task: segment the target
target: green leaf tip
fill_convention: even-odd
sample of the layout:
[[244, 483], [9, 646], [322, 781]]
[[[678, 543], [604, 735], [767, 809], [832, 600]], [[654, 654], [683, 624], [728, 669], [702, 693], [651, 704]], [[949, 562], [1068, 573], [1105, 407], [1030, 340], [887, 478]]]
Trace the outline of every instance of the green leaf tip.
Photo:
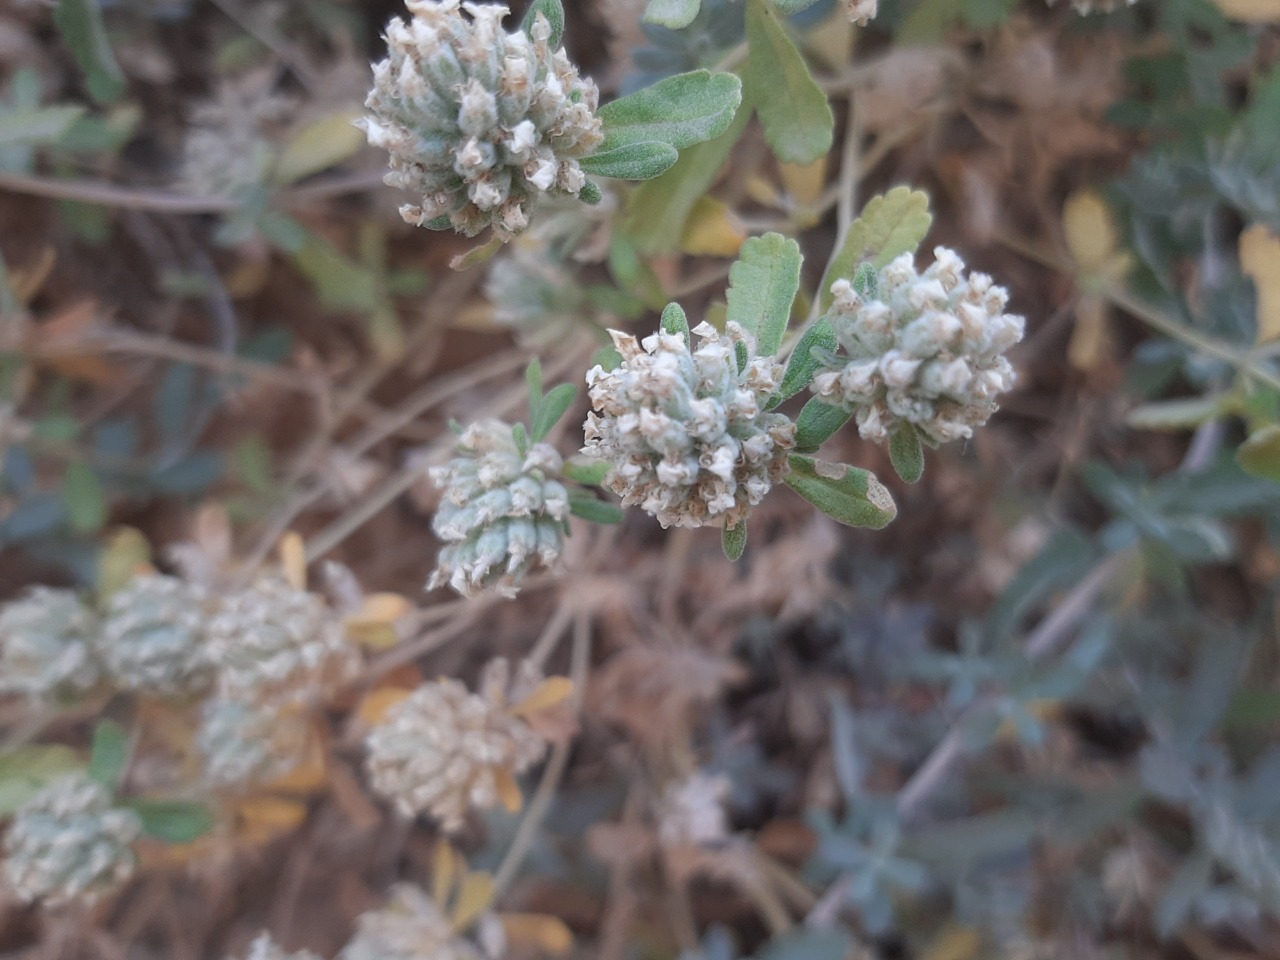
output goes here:
[[[914, 253], [928, 233], [932, 223], [928, 194], [900, 185], [868, 201], [859, 217], [850, 225], [839, 251], [824, 275], [819, 293], [821, 308], [824, 314], [832, 305], [831, 285], [839, 278], [852, 278], [856, 284], [860, 277], [864, 284], [870, 280], [867, 271], [877, 272], [902, 253]], [[861, 268], [864, 261], [870, 265], [867, 269]]]
[[727, 319], [740, 325], [755, 338], [758, 355], [771, 357], [779, 349], [789, 321], [792, 307], [800, 284], [800, 273], [803, 260], [798, 243], [777, 233], [770, 233], [748, 239], [743, 245], [738, 259], [730, 268], [727, 298], [728, 310]]
[[792, 455], [789, 459], [791, 471], [785, 480], [788, 486], [834, 520], [849, 526], [882, 529], [896, 517], [897, 509], [890, 493], [870, 471], [843, 464], [833, 463], [802, 455]]
[[746, 96], [755, 107], [764, 129], [766, 138], [779, 160], [802, 165], [813, 163], [831, 150], [834, 138], [834, 118], [827, 97], [810, 72], [800, 52], [785, 30], [773, 6], [766, 0], [747, 0], [746, 29], [750, 55], [745, 71]]
[[744, 518], [735, 526], [731, 528], [727, 527], [722, 528], [722, 548], [727, 559], [731, 562], [736, 562], [743, 556], [747, 542], [747, 523]]
[[904, 482], [914, 484], [920, 480], [924, 471], [924, 453], [920, 434], [911, 423], [904, 422], [890, 439], [889, 449], [891, 461], [895, 471]]
[[581, 163], [587, 172], [598, 172], [588, 162], [624, 147], [642, 143], [660, 143], [679, 150], [716, 138], [728, 129], [742, 100], [742, 83], [735, 74], [699, 70], [672, 76], [603, 106], [599, 112], [604, 128], [604, 138], [598, 151]]
[[521, 30], [528, 35], [539, 13], [546, 18], [551, 30], [549, 41], [550, 47], [554, 50], [561, 47], [565, 28], [565, 14], [560, 0], [532, 0], [521, 23]]
[[700, 0], [650, 0], [643, 16], [644, 22], [676, 30], [689, 26], [697, 16], [700, 9]]

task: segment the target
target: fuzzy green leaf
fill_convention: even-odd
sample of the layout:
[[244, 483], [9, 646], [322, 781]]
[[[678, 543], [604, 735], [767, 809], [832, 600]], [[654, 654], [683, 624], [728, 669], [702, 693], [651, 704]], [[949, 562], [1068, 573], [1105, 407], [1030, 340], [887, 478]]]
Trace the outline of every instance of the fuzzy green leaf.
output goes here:
[[534, 443], [542, 442], [573, 403], [576, 397], [576, 388], [570, 384], [560, 384], [547, 393], [539, 407], [538, 415], [531, 420], [531, 436]]
[[495, 235], [487, 242], [471, 249], [465, 253], [454, 256], [450, 262], [450, 268], [458, 273], [483, 264], [489, 261], [503, 248], [504, 242]]
[[800, 453], [813, 453], [850, 419], [850, 413], [813, 397], [805, 404], [796, 422], [796, 450]]
[[932, 222], [927, 194], [902, 185], [869, 200], [859, 217], [850, 226], [839, 252], [824, 275], [820, 290], [820, 303], [824, 314], [834, 301], [829, 288], [839, 278], [853, 278], [860, 262], [867, 260], [878, 270], [901, 254], [915, 251], [928, 232]]
[[913, 424], [904, 421], [890, 439], [889, 451], [892, 464], [899, 477], [906, 483], [913, 484], [919, 481], [924, 471], [924, 454], [920, 435]]
[[836, 521], [850, 526], [882, 529], [895, 518], [897, 509], [889, 492], [869, 471], [843, 464], [832, 463], [801, 455], [794, 455], [789, 458], [791, 470], [785, 481], [794, 491]]
[[690, 329], [685, 312], [679, 304], [672, 302], [665, 307], [661, 316], [661, 327], [666, 333], [678, 334], [682, 336], [687, 345], [690, 341]]
[[571, 491], [569, 498], [570, 511], [573, 515], [590, 522], [605, 524], [618, 524], [623, 518], [624, 514], [621, 508], [614, 504], [597, 498], [589, 493], [581, 491]]
[[727, 527], [722, 528], [722, 548], [727, 559], [731, 562], [736, 562], [743, 556], [747, 542], [747, 523], [745, 519], [739, 521], [737, 525], [731, 529]]
[[[699, 70], [673, 76], [607, 104], [598, 111], [603, 123], [604, 139], [594, 158], [628, 145], [654, 141], [667, 144], [679, 150], [716, 138], [728, 129], [742, 100], [742, 83], [736, 75]], [[589, 172], [598, 172], [584, 161], [582, 166]]]
[[25, 746], [0, 752], [0, 818], [11, 815], [37, 792], [56, 777], [83, 768], [83, 763], [71, 748], [63, 745]]
[[686, 27], [696, 18], [700, 8], [700, 0], [650, 0], [643, 16], [645, 22], [676, 30]]
[[527, 10], [521, 25], [522, 32], [529, 34], [538, 14], [545, 16], [551, 29], [549, 44], [552, 50], [556, 50], [561, 46], [565, 25], [565, 14], [560, 0], [533, 0]]
[[656, 178], [674, 166], [679, 156], [677, 149], [669, 144], [655, 140], [648, 140], [619, 145], [614, 149], [598, 152], [581, 160], [580, 164], [585, 172], [614, 179], [643, 181]]
[[141, 820], [144, 834], [171, 844], [190, 843], [209, 832], [215, 826], [215, 819], [211, 810], [202, 804], [191, 802], [155, 800], [131, 800], [122, 805], [136, 812]]
[[564, 464], [563, 474], [567, 479], [585, 486], [600, 486], [609, 472], [609, 463], [602, 461], [597, 461], [586, 463], [578, 461], [569, 461]]
[[579, 192], [578, 197], [581, 201], [589, 205], [598, 205], [603, 199], [603, 194], [599, 186], [592, 181], [588, 180]]
[[1269, 425], [1253, 432], [1241, 446], [1237, 452], [1237, 461], [1244, 471], [1257, 477], [1280, 483], [1280, 425]]
[[776, 156], [783, 162], [809, 165], [825, 155], [833, 147], [834, 119], [827, 97], [809, 71], [803, 57], [786, 32], [775, 10], [766, 0], [748, 0], [746, 26], [750, 55], [744, 76], [748, 99], [756, 107], [768, 141]]
[[538, 417], [543, 398], [543, 385], [541, 365], [540, 360], [535, 357], [527, 364], [525, 376], [530, 419], [532, 420]]
[[53, 15], [55, 24], [85, 75], [87, 89], [95, 102], [105, 105], [116, 101], [125, 91], [125, 77], [113, 53], [102, 18], [100, 5], [94, 0], [59, 0]]
[[798, 243], [777, 233], [769, 233], [744, 242], [738, 259], [730, 269], [727, 297], [727, 320], [738, 323], [756, 339], [758, 354], [771, 357], [780, 348], [800, 281], [800, 272], [803, 259]]
[[94, 470], [85, 463], [75, 462], [68, 466], [64, 475], [62, 492], [71, 529], [78, 533], [93, 533], [101, 529], [108, 519], [108, 510], [101, 482]]
[[822, 351], [834, 351], [837, 346], [837, 340], [829, 320], [823, 317], [805, 332], [796, 346], [787, 365], [779, 391], [769, 401], [767, 408], [776, 407], [808, 386], [822, 362], [814, 355], [815, 349]]
[[129, 738], [127, 732], [116, 722], [109, 720], [103, 720], [98, 722], [93, 731], [91, 753], [88, 772], [91, 777], [104, 785], [114, 788], [119, 782], [127, 766], [129, 755]]

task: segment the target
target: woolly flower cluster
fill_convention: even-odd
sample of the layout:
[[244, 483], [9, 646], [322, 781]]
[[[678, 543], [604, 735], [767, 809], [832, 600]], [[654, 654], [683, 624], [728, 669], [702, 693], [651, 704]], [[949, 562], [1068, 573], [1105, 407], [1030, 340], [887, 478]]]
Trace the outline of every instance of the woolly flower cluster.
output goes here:
[[0, 693], [19, 694], [32, 698], [60, 701], [72, 700], [94, 688], [101, 679], [101, 667], [94, 654], [92, 643], [97, 624], [94, 614], [73, 591], [36, 587], [20, 599], [8, 603], [0, 612]]
[[491, 418], [465, 429], [459, 441], [460, 456], [430, 471], [431, 478], [445, 493], [433, 521], [433, 532], [444, 543], [437, 566], [428, 583], [429, 590], [446, 583], [466, 597], [490, 587], [507, 598], [517, 594], [520, 582], [537, 561], [554, 568], [561, 554], [570, 501], [565, 486], [558, 480], [564, 461], [550, 444], [535, 443], [522, 456], [509, 425]]
[[319, 956], [307, 950], [288, 953], [267, 933], [262, 933], [251, 944], [244, 960], [320, 960]]
[[428, 812], [440, 820], [445, 830], [457, 830], [469, 808], [490, 809], [501, 801], [509, 805], [519, 797], [514, 778], [542, 758], [547, 744], [515, 709], [522, 699], [538, 687], [541, 678], [531, 664], [524, 664], [512, 683], [507, 661], [498, 658], [485, 668], [478, 692], [472, 693], [458, 680], [444, 679], [424, 684], [389, 710], [384, 722], [375, 727], [368, 736], [368, 768], [374, 789], [393, 801], [406, 817]]
[[591, 153], [603, 140], [595, 83], [581, 79], [563, 50], [551, 50], [549, 22], [538, 14], [529, 32], [505, 33], [500, 25], [508, 10], [502, 5], [461, 4], [456, 0], [407, 0], [413, 16], [409, 21], [391, 20], [386, 33], [389, 57], [374, 67], [374, 86], [365, 104], [373, 113], [361, 122], [371, 144], [389, 150], [391, 170], [384, 182], [422, 195], [420, 203], [401, 207], [403, 219], [419, 226], [446, 215], [453, 228], [472, 237], [491, 225], [504, 240], [526, 228], [536, 201], [543, 195], [578, 196], [587, 182], [577, 160]]
[[402, 883], [394, 887], [389, 905], [379, 910], [368, 911], [359, 916], [357, 932], [339, 956], [340, 960], [481, 960], [481, 951], [468, 940], [456, 935], [449, 920], [436, 902], [416, 887]]
[[[1072, 6], [1081, 15], [1086, 15], [1095, 12], [1112, 12], [1123, 5], [1132, 5], [1138, 0], [1071, 0]], [[1051, 7], [1056, 4], [1056, 0], [1046, 0]]]
[[844, 0], [845, 11], [850, 21], [864, 26], [877, 16], [878, 10], [878, 0]]
[[904, 423], [912, 423], [929, 443], [941, 443], [971, 436], [997, 409], [996, 397], [1014, 386], [1015, 373], [1003, 353], [1023, 338], [1024, 319], [1003, 313], [1008, 293], [983, 274], [964, 275], [964, 264], [953, 251], [938, 246], [932, 266], [918, 274], [911, 253], [900, 256], [878, 273], [874, 295], [862, 297], [848, 280], [839, 280], [831, 287], [835, 300], [829, 319], [845, 355], [820, 355], [824, 369], [813, 378], [812, 390], [826, 402], [853, 411], [862, 438], [876, 442], [887, 440]]
[[199, 693], [209, 684], [212, 667], [204, 641], [204, 628], [207, 621], [207, 594], [202, 588], [177, 578], [157, 575], [137, 577], [113, 595], [108, 604], [100, 642], [102, 658], [113, 680], [120, 689], [148, 692], [164, 696], [179, 696]]
[[659, 834], [663, 844], [674, 847], [687, 845], [712, 846], [727, 840], [730, 832], [724, 805], [729, 795], [731, 784], [727, 776], [697, 771], [689, 777], [669, 784], [664, 792], [659, 809]]
[[664, 526], [697, 527], [719, 519], [733, 529], [788, 471], [787, 452], [794, 447], [795, 425], [783, 414], [764, 412], [765, 404], [780, 382], [783, 367], [772, 358], [755, 356], [753, 341], [737, 324], [729, 323], [723, 336], [705, 321], [691, 332], [701, 341], [694, 347], [680, 334], [657, 332], [638, 343], [633, 336], [610, 330], [622, 362], [610, 372], [597, 365], [586, 374], [594, 412], [587, 415], [583, 453], [604, 460], [610, 467], [605, 483], [629, 506], [639, 505]]
[[42, 899], [53, 904], [77, 898], [91, 899], [130, 877], [136, 863], [131, 846], [141, 832], [141, 819], [131, 810], [112, 807], [112, 795], [106, 787], [82, 773], [70, 773], [51, 782], [18, 808], [5, 839], [4, 872], [9, 885], [26, 902]]

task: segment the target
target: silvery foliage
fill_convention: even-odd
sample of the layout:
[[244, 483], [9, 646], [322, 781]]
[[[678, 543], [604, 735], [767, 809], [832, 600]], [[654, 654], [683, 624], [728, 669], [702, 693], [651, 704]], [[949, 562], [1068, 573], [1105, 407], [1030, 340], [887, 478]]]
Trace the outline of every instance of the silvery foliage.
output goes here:
[[505, 597], [515, 596], [525, 575], [538, 563], [555, 569], [562, 551], [565, 526], [570, 511], [568, 491], [559, 480], [564, 461], [550, 444], [534, 443], [522, 452], [510, 425], [491, 418], [472, 425], [461, 434], [458, 449], [462, 455], [429, 471], [433, 482], [443, 490], [443, 498], [433, 521], [433, 531], [443, 543], [437, 566], [428, 583], [428, 589], [447, 584], [465, 597], [490, 589]]
[[586, 444], [581, 451], [610, 465], [605, 484], [622, 498], [623, 506], [637, 505], [658, 519], [662, 526], [695, 527], [718, 521], [733, 529], [788, 471], [787, 453], [794, 447], [795, 425], [785, 414], [764, 411], [766, 402], [781, 381], [782, 367], [773, 357], [756, 357], [754, 341], [737, 324], [729, 322], [723, 335], [705, 321], [691, 331], [700, 341], [695, 348], [680, 333], [658, 332], [639, 342], [627, 333], [609, 331], [622, 362], [610, 372], [597, 365], [586, 374], [593, 409], [584, 425]]
[[0, 693], [19, 694], [38, 699], [69, 701], [87, 692], [101, 681], [101, 669], [92, 643], [98, 627], [95, 615], [73, 591], [36, 586], [21, 598], [6, 604], [0, 612]]
[[481, 960], [482, 953], [472, 942], [455, 934], [450, 921], [433, 898], [417, 887], [407, 884], [399, 884], [393, 888], [390, 901], [384, 908], [365, 912], [359, 916], [356, 934], [339, 955], [339, 960]]
[[102, 659], [114, 683], [122, 689], [167, 696], [192, 695], [202, 692], [211, 681], [212, 666], [205, 641], [207, 593], [199, 586], [170, 576], [150, 575], [136, 577], [112, 596], [108, 603], [102, 627], [100, 645]]
[[374, 85], [365, 104], [372, 113], [361, 122], [371, 144], [389, 150], [391, 170], [384, 182], [420, 194], [421, 201], [400, 208], [405, 221], [422, 226], [444, 216], [454, 229], [472, 237], [490, 226], [505, 239], [524, 230], [540, 196], [578, 196], [587, 182], [577, 160], [591, 153], [602, 141], [597, 88], [590, 80], [582, 80], [562, 49], [550, 49], [551, 28], [545, 16], [536, 16], [527, 36], [523, 31], [507, 34], [499, 24], [508, 12], [504, 5], [461, 4], [456, 0], [409, 0], [410, 21], [392, 20], [387, 27], [388, 58], [374, 66]]
[[288, 953], [269, 934], [264, 932], [253, 941], [244, 960], [320, 960], [319, 956], [310, 951], [304, 950]]
[[76, 899], [92, 899], [130, 878], [136, 863], [131, 846], [141, 832], [141, 819], [131, 810], [113, 807], [110, 789], [79, 771], [55, 779], [24, 803], [16, 813], [6, 835], [3, 868], [8, 885], [26, 902], [41, 900], [53, 904]]
[[492, 809], [502, 798], [502, 785], [540, 760], [546, 749], [546, 741], [522, 718], [510, 709], [539, 684], [541, 677], [530, 664], [523, 664], [512, 683], [508, 663], [500, 658], [486, 666], [478, 691], [472, 694], [460, 681], [446, 678], [424, 684], [389, 710], [385, 718], [367, 737], [369, 773], [374, 790], [394, 801], [399, 811], [407, 817], [426, 812], [439, 819], [445, 830], [459, 829], [469, 809]]
[[202, 760], [204, 779], [212, 786], [225, 789], [237, 789], [272, 781], [289, 773], [303, 757], [309, 732], [305, 714], [256, 703], [211, 696], [202, 706], [196, 744]]
[[247, 588], [224, 597], [208, 625], [209, 655], [218, 665], [217, 693], [226, 698], [254, 702], [299, 702], [349, 680], [357, 669], [358, 659], [341, 622], [318, 595], [296, 588], [280, 577], [263, 577]]
[[843, 353], [819, 354], [824, 368], [813, 377], [812, 389], [820, 399], [853, 412], [862, 438], [875, 442], [887, 441], [904, 424], [912, 424], [927, 442], [935, 444], [968, 437], [997, 410], [996, 398], [1015, 384], [1015, 372], [1003, 353], [1023, 338], [1025, 319], [1004, 313], [1008, 292], [980, 272], [965, 276], [963, 263], [953, 251], [938, 246], [933, 265], [918, 274], [911, 254], [902, 254], [880, 271], [868, 291], [860, 293], [853, 282], [838, 279], [833, 285], [834, 304], [828, 317]]

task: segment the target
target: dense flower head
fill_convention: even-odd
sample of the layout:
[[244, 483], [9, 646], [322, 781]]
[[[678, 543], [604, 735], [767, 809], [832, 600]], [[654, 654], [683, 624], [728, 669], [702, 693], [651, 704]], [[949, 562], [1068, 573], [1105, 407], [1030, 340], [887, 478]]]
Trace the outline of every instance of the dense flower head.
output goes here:
[[303, 950], [290, 953], [274, 941], [270, 934], [263, 932], [252, 942], [244, 960], [320, 960], [319, 956], [308, 950]]
[[123, 689], [165, 696], [198, 694], [210, 684], [212, 667], [205, 641], [204, 627], [207, 621], [206, 592], [199, 586], [174, 577], [149, 575], [137, 577], [113, 595], [108, 603], [100, 640], [101, 657], [114, 683]]
[[594, 412], [587, 415], [584, 453], [610, 464], [605, 483], [622, 497], [623, 506], [639, 505], [664, 526], [697, 527], [720, 519], [732, 529], [788, 471], [787, 455], [794, 445], [795, 425], [785, 415], [765, 411], [766, 402], [781, 382], [782, 366], [771, 357], [756, 357], [752, 340], [736, 323], [729, 323], [723, 336], [705, 321], [691, 332], [701, 341], [694, 348], [682, 335], [659, 331], [640, 342], [628, 334], [610, 331], [622, 362], [610, 372], [597, 365], [586, 376]]
[[243, 789], [283, 777], [300, 764], [305, 757], [308, 744], [309, 726], [305, 712], [295, 709], [214, 696], [202, 705], [196, 741], [203, 769], [203, 779], [213, 787], [230, 790]]
[[408, 884], [400, 884], [393, 888], [390, 902], [382, 909], [368, 911], [360, 915], [355, 935], [339, 955], [339, 960], [481, 960], [483, 955], [472, 942], [456, 934], [448, 918], [436, 901], [419, 888]]
[[664, 844], [670, 846], [694, 845], [711, 846], [724, 842], [730, 835], [728, 821], [724, 805], [730, 793], [731, 783], [725, 775], [697, 771], [691, 775], [668, 785], [662, 797], [659, 813], [659, 835]]
[[63, 701], [72, 700], [92, 689], [101, 680], [101, 671], [93, 645], [97, 624], [95, 615], [73, 591], [36, 586], [21, 598], [6, 604], [0, 612], [0, 693], [21, 694], [32, 698]]
[[128, 879], [136, 865], [131, 845], [141, 832], [141, 819], [131, 810], [113, 807], [109, 789], [80, 771], [56, 778], [24, 803], [16, 813], [6, 835], [3, 868], [8, 885], [26, 902], [41, 900], [53, 904], [76, 899], [90, 900]]
[[374, 66], [374, 86], [365, 104], [372, 113], [361, 122], [371, 144], [389, 150], [391, 170], [384, 182], [420, 194], [421, 202], [400, 208], [405, 220], [419, 226], [446, 215], [454, 229], [472, 237], [491, 225], [504, 240], [526, 228], [536, 201], [543, 195], [577, 196], [587, 183], [577, 159], [590, 154], [602, 140], [601, 122], [597, 116], [598, 90], [590, 80], [582, 80], [562, 49], [552, 51], [548, 19], [538, 14], [528, 34], [520, 30], [509, 34], [500, 27], [507, 7], [445, 0], [408, 0], [412, 16], [407, 22], [394, 18], [387, 27], [388, 58]]
[[563, 534], [569, 511], [568, 491], [558, 479], [564, 461], [550, 444], [534, 443], [521, 455], [509, 424], [490, 419], [472, 425], [463, 432], [458, 443], [461, 456], [429, 471], [434, 483], [443, 490], [443, 497], [433, 521], [433, 531], [443, 544], [437, 568], [427, 584], [430, 589], [447, 583], [466, 597], [489, 588], [504, 596], [515, 596], [522, 578], [539, 562], [554, 569], [563, 548]]
[[850, 21], [864, 26], [877, 16], [878, 10], [878, 0], [844, 0], [845, 11]]
[[224, 598], [208, 625], [209, 653], [218, 666], [218, 693], [229, 699], [256, 702], [300, 702], [351, 679], [359, 662], [338, 615], [331, 611], [319, 596], [297, 588], [281, 578], [268, 576]]
[[822, 355], [823, 369], [813, 378], [812, 390], [825, 401], [853, 412], [862, 438], [876, 442], [887, 440], [904, 423], [912, 423], [929, 443], [940, 443], [971, 436], [997, 409], [997, 396], [1013, 387], [1016, 374], [1003, 353], [1023, 338], [1024, 318], [1003, 313], [1008, 292], [982, 273], [964, 274], [964, 264], [953, 251], [938, 246], [932, 266], [918, 274], [911, 254], [903, 254], [878, 273], [873, 293], [863, 297], [849, 280], [838, 280], [831, 288], [835, 299], [829, 318], [843, 353]]
[[367, 737], [369, 773], [375, 790], [392, 800], [406, 817], [427, 812], [439, 819], [446, 831], [460, 828], [468, 809], [490, 809], [501, 801], [509, 804], [516, 789], [514, 778], [543, 757], [546, 742], [514, 708], [539, 685], [540, 674], [525, 662], [512, 682], [507, 661], [498, 658], [486, 667], [478, 691], [473, 693], [459, 680], [445, 678], [424, 684], [388, 711], [385, 721], [374, 728]]

